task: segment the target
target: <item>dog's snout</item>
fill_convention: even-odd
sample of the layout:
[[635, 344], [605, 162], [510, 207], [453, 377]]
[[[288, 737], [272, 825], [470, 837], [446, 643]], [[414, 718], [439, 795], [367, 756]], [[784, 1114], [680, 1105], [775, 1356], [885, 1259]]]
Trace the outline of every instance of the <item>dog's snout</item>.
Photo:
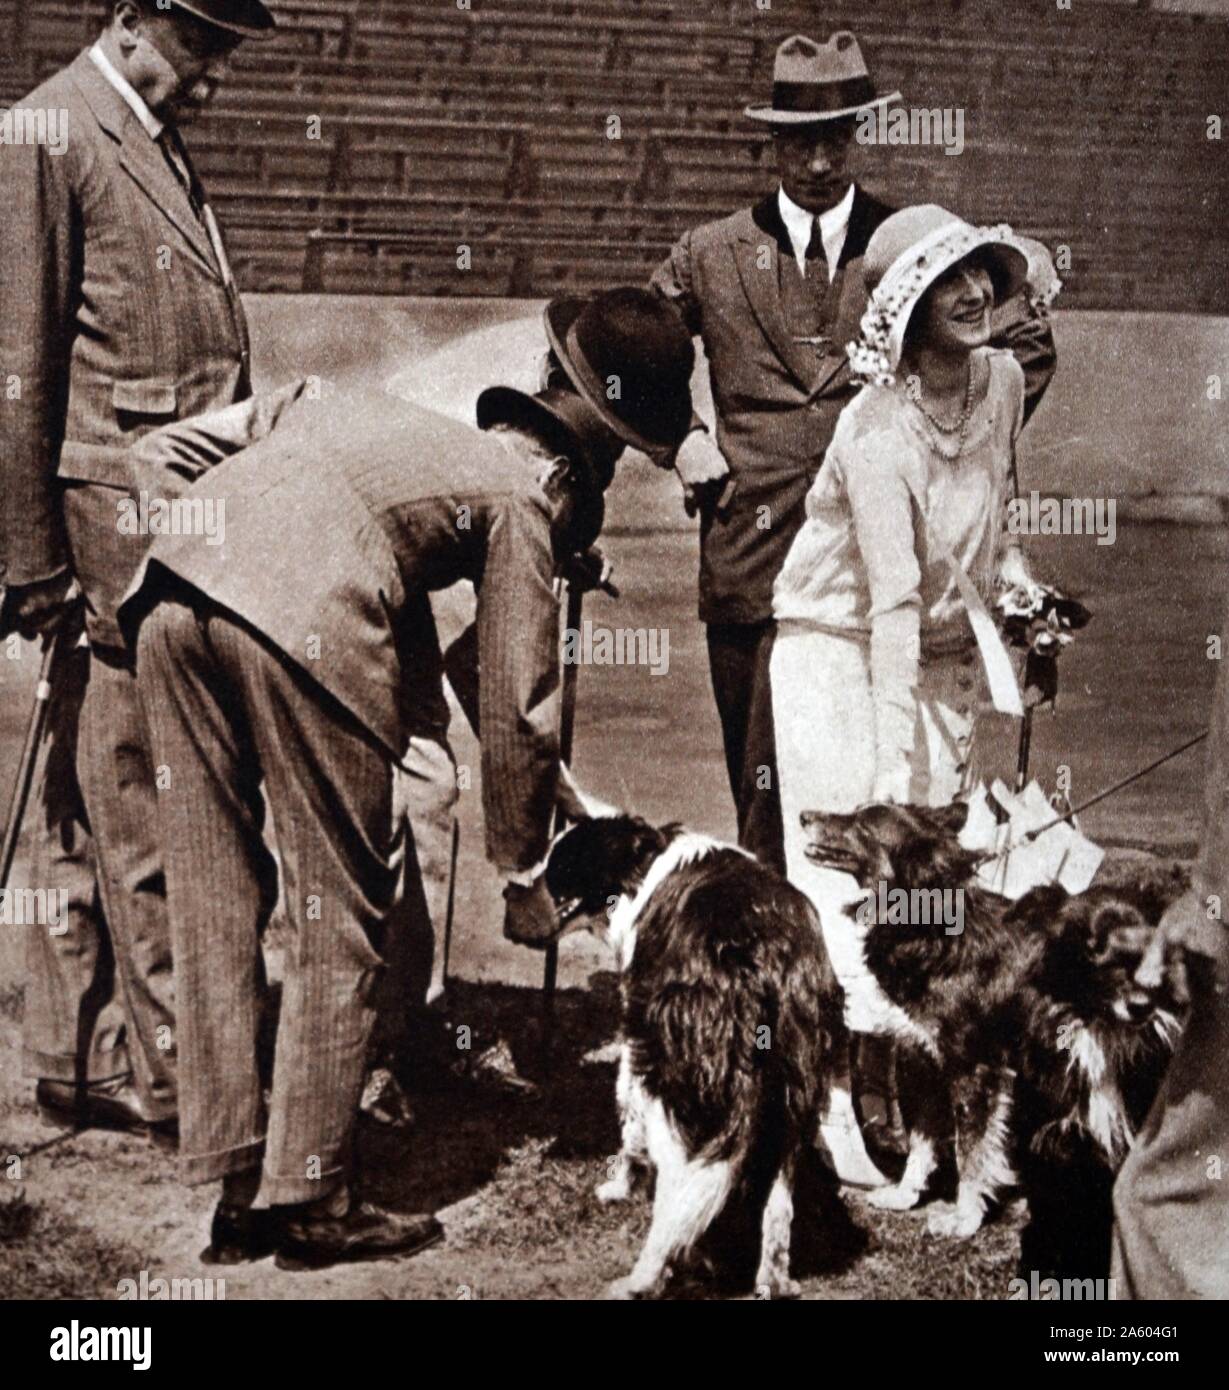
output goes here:
[[1127, 997], [1126, 1004], [1128, 1014], [1133, 1022], [1141, 1022], [1151, 1014], [1153, 1005], [1151, 997], [1142, 991], [1134, 991]]

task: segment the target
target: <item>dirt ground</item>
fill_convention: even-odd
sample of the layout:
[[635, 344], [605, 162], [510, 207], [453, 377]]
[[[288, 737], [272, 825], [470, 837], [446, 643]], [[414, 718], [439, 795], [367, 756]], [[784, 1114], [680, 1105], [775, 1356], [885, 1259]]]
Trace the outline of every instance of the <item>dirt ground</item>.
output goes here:
[[[447, 1230], [446, 1242], [412, 1260], [306, 1274], [280, 1273], [270, 1262], [218, 1272], [198, 1265], [216, 1191], [178, 1186], [171, 1157], [135, 1139], [98, 1133], [63, 1135], [38, 1119], [20, 1065], [23, 928], [0, 928], [0, 1297], [114, 1296], [121, 1278], [225, 1276], [227, 1298], [591, 1298], [629, 1268], [648, 1220], [643, 1196], [623, 1208], [602, 1208], [591, 1195], [617, 1142], [611, 1063], [584, 1059], [614, 1035], [615, 1009], [610, 963], [587, 938], [565, 943], [554, 1065], [544, 1072], [537, 1047], [539, 959], [501, 940], [495, 880], [482, 862], [477, 791], [462, 796], [462, 856], [448, 1021], [472, 1027], [477, 1041], [507, 1039], [523, 1073], [542, 1084], [536, 1100], [495, 1098], [430, 1057], [409, 1080], [417, 1123], [404, 1135], [363, 1125], [359, 1158], [368, 1190], [402, 1209], [437, 1209]], [[1034, 741], [1034, 770], [1048, 784], [1061, 764], [1070, 765], [1077, 801], [1201, 729], [1215, 667], [1207, 658], [1207, 636], [1219, 631], [1229, 572], [1229, 542], [1219, 528], [1122, 525], [1114, 547], [1074, 539], [1042, 544], [1042, 562], [1083, 596], [1098, 616], [1065, 662], [1058, 713], [1040, 717]], [[589, 616], [610, 626], [662, 626], [670, 632], [670, 672], [658, 677], [641, 667], [582, 670], [576, 769], [594, 792], [657, 819], [679, 819], [724, 836], [733, 828], [694, 599], [694, 537], [656, 534], [611, 537], [623, 597], [593, 601]], [[1020, 1214], [1015, 1208], [958, 1251], [926, 1235], [924, 1218], [875, 1213], [854, 1195], [839, 1203], [817, 1184], [800, 1204], [796, 1249], [807, 1298], [1005, 1298], [1015, 1262]], [[1186, 858], [1196, 842], [1201, 757], [1191, 753], [1088, 814], [1083, 826], [1097, 840]], [[32, 650], [8, 660], [0, 646], [0, 788], [10, 784], [37, 664]], [[989, 767], [1004, 770], [1015, 761], [1009, 729], [988, 720], [982, 741]], [[463, 732], [456, 741], [460, 762], [474, 759], [473, 741]]]

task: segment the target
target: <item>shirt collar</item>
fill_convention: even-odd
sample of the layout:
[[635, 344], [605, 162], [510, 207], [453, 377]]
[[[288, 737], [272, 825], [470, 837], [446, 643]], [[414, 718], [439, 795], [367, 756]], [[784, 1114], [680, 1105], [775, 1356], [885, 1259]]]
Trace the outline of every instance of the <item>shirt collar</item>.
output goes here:
[[89, 51], [89, 57], [104, 77], [133, 112], [142, 126], [153, 140], [159, 140], [164, 129], [164, 123], [155, 116], [145, 101], [109, 60], [102, 48], [101, 43], [96, 43]]
[[[854, 200], [855, 188], [851, 183], [844, 196], [837, 205], [818, 214], [820, 232], [828, 258], [830, 271], [834, 270], [849, 223]], [[796, 255], [800, 261], [805, 257], [816, 215], [801, 207], [790, 198], [782, 185], [778, 191], [778, 209]]]

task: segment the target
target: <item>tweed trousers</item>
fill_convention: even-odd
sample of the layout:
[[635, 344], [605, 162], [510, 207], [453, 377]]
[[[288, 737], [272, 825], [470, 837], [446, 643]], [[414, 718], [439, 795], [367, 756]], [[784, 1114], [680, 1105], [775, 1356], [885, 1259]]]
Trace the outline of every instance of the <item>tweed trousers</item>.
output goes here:
[[175, 1116], [177, 1108], [174, 980], [161, 853], [155, 773], [133, 667], [128, 655], [117, 649], [93, 646], [81, 715], [77, 767], [86, 811], [93, 834], [101, 898], [112, 941], [128, 1029], [128, 1045], [135, 1083], [147, 1118], [155, 1121]]
[[96, 873], [94, 848], [77, 774], [78, 733], [91, 656], [85, 647], [74, 646], [60, 652], [53, 672], [46, 730], [35, 772], [35, 795], [32, 807], [31, 885], [59, 891], [63, 910], [52, 930], [47, 923], [27, 927], [27, 987], [23, 1026], [23, 1066], [26, 1076], [82, 1084], [121, 1078], [130, 1073], [125, 1024], [112, 947], [103, 914]]
[[[203, 596], [186, 589], [164, 598], [142, 625], [137, 654], [141, 689], [158, 763], [167, 771], [160, 807], [180, 1004], [181, 1176], [192, 1185], [262, 1165], [259, 1204], [292, 1204], [320, 1198], [345, 1178], [373, 1033], [384, 963], [379, 948], [387, 915], [395, 899], [391, 764], [387, 754], [347, 711], [262, 637]], [[286, 930], [284, 978], [267, 1114], [258, 1045], [266, 994], [261, 938], [277, 898], [277, 871], [263, 838], [264, 787], [278, 852]]]
[[42, 767], [40, 805], [33, 870], [37, 882], [66, 891], [69, 929], [60, 936], [31, 939], [26, 955], [30, 980], [25, 1027], [25, 1068], [40, 1077], [83, 1083], [132, 1074], [143, 1112], [151, 1120], [168, 1119], [176, 1114], [174, 987], [158, 834], [153, 767], [133, 670], [123, 651], [96, 646], [88, 652], [74, 648], [57, 663]]
[[722, 730], [728, 778], [737, 813], [738, 843], [771, 867], [784, 874], [785, 867], [769, 673], [775, 626], [771, 620], [759, 623], [708, 624], [706, 630], [712, 684]]

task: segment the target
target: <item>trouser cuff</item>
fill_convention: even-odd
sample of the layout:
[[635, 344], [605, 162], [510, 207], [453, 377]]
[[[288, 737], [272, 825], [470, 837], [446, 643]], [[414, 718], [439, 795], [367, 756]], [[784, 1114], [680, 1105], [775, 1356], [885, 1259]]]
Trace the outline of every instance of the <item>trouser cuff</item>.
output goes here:
[[23, 1049], [23, 1073], [27, 1079], [48, 1080], [70, 1084], [90, 1085], [130, 1078], [132, 1070], [126, 1047], [122, 1047], [94, 1054], [81, 1061], [77, 1056], [50, 1054], [27, 1047]]
[[338, 1163], [318, 1178], [308, 1179], [300, 1176], [282, 1177], [267, 1173], [263, 1176], [257, 1206], [299, 1205], [324, 1199], [346, 1180], [345, 1168]]
[[185, 1154], [182, 1149], [182, 1135], [179, 1163], [180, 1180], [189, 1187], [219, 1181], [229, 1175], [260, 1166], [264, 1151], [265, 1141], [263, 1137], [230, 1148], [205, 1155]]

